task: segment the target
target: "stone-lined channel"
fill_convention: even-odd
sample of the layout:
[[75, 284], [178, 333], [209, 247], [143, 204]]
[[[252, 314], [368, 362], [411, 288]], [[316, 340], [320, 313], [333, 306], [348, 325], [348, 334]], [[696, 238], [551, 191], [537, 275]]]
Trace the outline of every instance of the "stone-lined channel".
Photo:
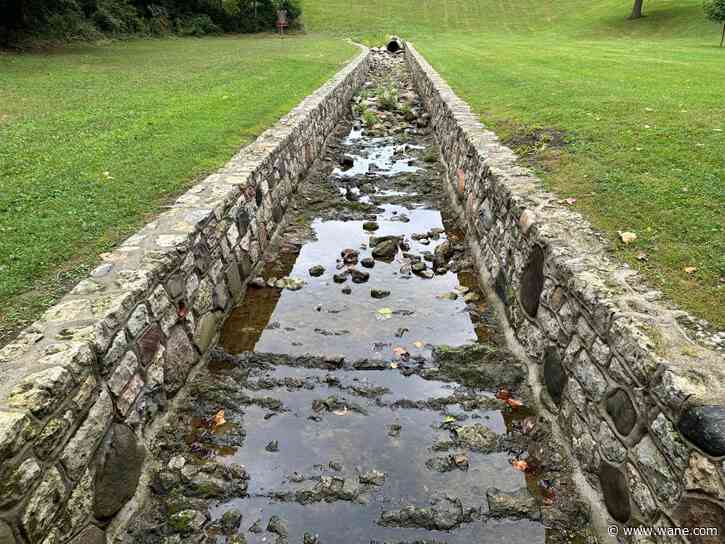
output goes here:
[[353, 101], [350, 118], [343, 121], [294, 198], [284, 233], [265, 257], [265, 265], [248, 289], [244, 300], [224, 325], [222, 346], [214, 352], [207, 368], [195, 375], [169, 421], [150, 448], [156, 462], [149, 496], [123, 537], [124, 542], [293, 543], [479, 543], [592, 542], [587, 508], [574, 491], [568, 459], [554, 442], [546, 422], [534, 413], [524, 367], [505, 349], [497, 321], [477, 283], [464, 241], [447, 207], [436, 146], [402, 56], [376, 50], [369, 79]]

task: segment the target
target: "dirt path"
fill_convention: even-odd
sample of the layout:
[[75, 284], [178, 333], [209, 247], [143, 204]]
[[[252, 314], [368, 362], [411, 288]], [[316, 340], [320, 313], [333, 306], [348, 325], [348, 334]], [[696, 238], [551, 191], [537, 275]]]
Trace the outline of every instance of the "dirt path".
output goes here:
[[428, 129], [428, 119], [409, 80], [402, 56], [377, 52], [369, 82], [354, 101], [352, 118], [343, 122], [297, 194], [283, 239], [266, 257], [266, 266], [224, 328], [222, 345], [205, 371], [196, 376], [173, 419], [151, 448], [157, 462], [151, 496], [125, 536], [125, 542], [193, 543], [480, 543], [589, 542], [587, 509], [573, 491], [567, 458], [552, 440], [548, 427], [533, 410], [524, 367], [504, 348], [495, 317], [478, 288], [466, 247], [445, 204], [437, 149]]

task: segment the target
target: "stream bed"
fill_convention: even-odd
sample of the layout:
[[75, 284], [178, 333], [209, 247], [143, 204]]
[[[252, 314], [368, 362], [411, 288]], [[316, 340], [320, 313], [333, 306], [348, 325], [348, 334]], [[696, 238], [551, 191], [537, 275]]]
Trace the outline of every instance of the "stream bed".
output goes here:
[[148, 499], [123, 536], [123, 542], [176, 543], [432, 544], [596, 542], [589, 530], [589, 511], [573, 489], [568, 458], [554, 441], [547, 423], [535, 413], [524, 366], [508, 353], [495, 315], [479, 288], [464, 239], [447, 204], [438, 153], [427, 115], [410, 81], [403, 56], [375, 50], [369, 79], [353, 101], [349, 118], [342, 121], [290, 204], [285, 230], [264, 258], [264, 267], [248, 287], [244, 300], [225, 323], [220, 346], [212, 353], [208, 367], [193, 377], [172, 416], [149, 449], [156, 465]]

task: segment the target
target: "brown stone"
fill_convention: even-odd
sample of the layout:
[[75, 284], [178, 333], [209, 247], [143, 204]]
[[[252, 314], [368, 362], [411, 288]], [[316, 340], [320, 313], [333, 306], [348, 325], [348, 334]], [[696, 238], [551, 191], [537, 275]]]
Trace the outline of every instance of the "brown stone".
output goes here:
[[709, 536], [688, 536], [690, 544], [718, 544], [722, 543], [722, 535], [725, 534], [725, 510], [718, 504], [709, 500], [692, 497], [687, 497], [682, 500], [673, 513], [673, 518], [678, 526], [685, 527], [716, 528], [718, 534]]
[[106, 544], [106, 539], [105, 532], [93, 525], [89, 525], [74, 538], [70, 542], [70, 544]]
[[141, 363], [145, 366], [154, 359], [153, 358], [161, 344], [163, 336], [160, 327], [157, 325], [152, 325], [137, 341]]
[[607, 508], [611, 516], [617, 521], [625, 524], [629, 519], [631, 515], [631, 510], [627, 480], [623, 472], [612, 465], [602, 462], [599, 471], [599, 478]]
[[138, 443], [135, 435], [129, 427], [121, 424], [113, 424], [111, 438], [105, 446], [99, 456], [99, 464], [95, 484], [94, 513], [98, 519], [107, 519], [116, 514], [134, 494], [138, 484], [145, 455], [145, 448]]

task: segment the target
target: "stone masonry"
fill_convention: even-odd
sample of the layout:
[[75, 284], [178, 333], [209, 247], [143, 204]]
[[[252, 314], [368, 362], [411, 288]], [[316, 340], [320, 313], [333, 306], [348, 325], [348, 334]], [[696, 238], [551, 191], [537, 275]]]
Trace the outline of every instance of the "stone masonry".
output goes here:
[[[609, 513], [608, 523], [622, 526], [719, 527], [721, 539], [725, 532], [725, 365], [720, 334], [708, 343], [700, 341], [688, 326], [694, 320], [661, 300], [659, 294], [647, 288], [631, 270], [607, 256], [606, 246], [580, 215], [558, 204], [556, 196], [544, 191], [539, 180], [528, 170], [518, 165], [512, 151], [504, 146], [409, 43], [405, 52], [417, 86], [427, 106], [446, 166], [450, 193], [466, 229], [482, 276], [506, 309], [507, 320], [523, 350], [538, 364], [542, 403], [558, 422], [590, 485], [601, 495]], [[717, 542], [713, 540], [691, 538], [690, 542]]]
[[368, 51], [363, 51], [357, 58], [218, 171], [181, 196], [170, 209], [103, 258], [103, 263], [0, 353], [0, 543], [85, 544], [106, 542], [105, 529], [136, 492], [145, 457], [144, 443], [150, 438], [154, 422], [183, 386], [187, 377], [213, 344], [223, 319], [243, 294], [246, 282], [274, 235], [299, 180], [323, 148], [325, 140], [348, 107], [353, 94], [365, 79], [369, 63]]

